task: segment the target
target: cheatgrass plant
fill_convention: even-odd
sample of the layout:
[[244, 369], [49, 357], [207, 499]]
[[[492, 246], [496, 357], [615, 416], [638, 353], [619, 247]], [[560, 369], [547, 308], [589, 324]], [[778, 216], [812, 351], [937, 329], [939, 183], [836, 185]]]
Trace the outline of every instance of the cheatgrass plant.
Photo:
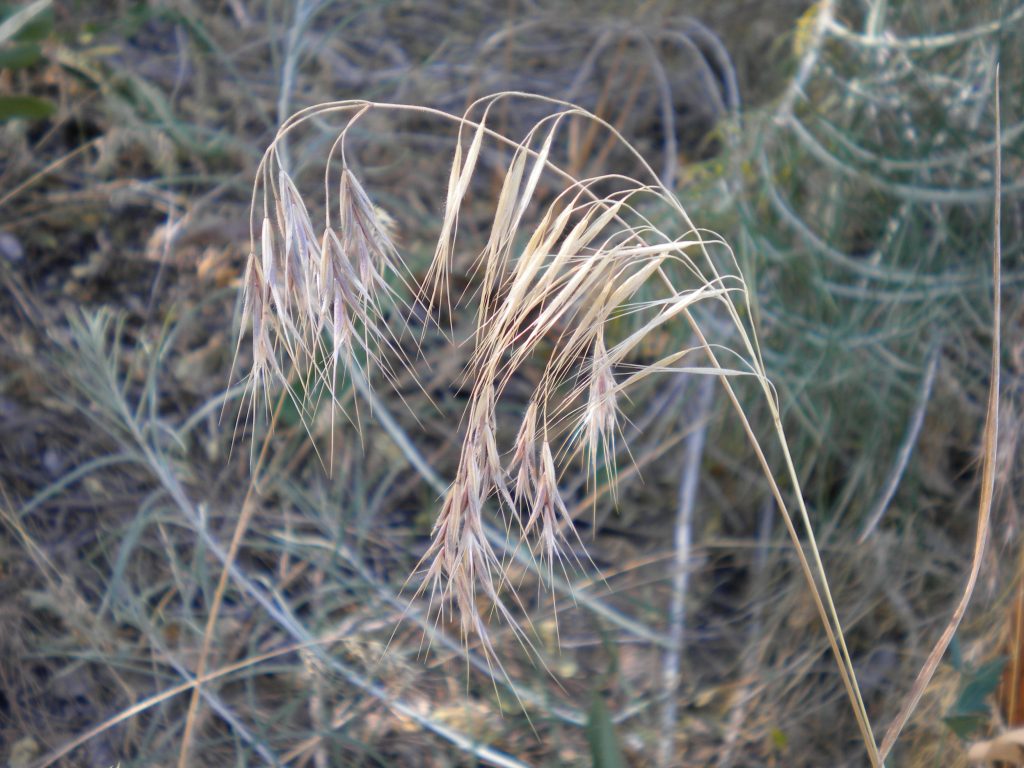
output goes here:
[[[747, 286], [729, 244], [692, 221], [680, 201], [616, 129], [596, 116], [565, 102], [517, 93], [503, 93], [475, 101], [461, 117], [422, 107], [355, 101], [329, 103], [303, 110], [284, 123], [260, 164], [251, 219], [252, 245], [242, 292], [243, 319], [251, 333], [252, 367], [247, 375], [254, 406], [270, 409], [272, 388], [280, 387], [311, 417], [313, 390], [333, 396], [340, 377], [348, 376], [371, 411], [379, 401], [374, 388], [394, 386], [420, 352], [413, 320], [443, 328], [458, 313], [473, 311], [472, 353], [460, 382], [470, 395], [461, 421], [461, 452], [414, 580], [414, 594], [428, 598], [439, 619], [455, 618], [465, 643], [477, 642], [489, 664], [503, 664], [491, 639], [495, 621], [508, 625], [528, 650], [534, 644], [510, 570], [514, 554], [524, 551], [542, 583], [552, 585], [562, 570], [585, 567], [586, 556], [559, 484], [570, 465], [584, 468], [595, 487], [602, 476], [613, 493], [617, 462], [628, 461], [622, 405], [652, 377], [669, 373], [716, 377], [736, 411], [779, 508], [832, 649], [873, 764], [880, 761], [787, 445], [776, 395], [762, 361]], [[417, 280], [391, 239], [389, 223], [359, 180], [357, 135], [361, 120], [397, 112], [456, 128], [448, 187], [436, 195], [445, 207], [432, 261]], [[341, 124], [323, 164], [323, 214], [311, 214], [281, 150], [307, 122]], [[577, 179], [562, 162], [582, 123], [603, 131], [633, 158], [633, 171]], [[474, 180], [484, 170], [501, 168], [483, 247], [466, 256], [458, 222], [464, 205], [479, 205]], [[502, 435], [497, 416], [514, 378], [528, 363], [540, 368], [514, 434]], [[493, 115], [521, 103], [545, 106], [549, 112], [518, 140], [505, 134]], [[734, 382], [739, 376], [755, 382], [743, 395], [755, 394], [773, 415], [774, 435], [756, 434]], [[638, 354], [651, 338], [670, 328], [683, 343], [652, 360]], [[461, 298], [450, 278], [457, 269], [473, 276]], [[774, 439], [783, 465], [772, 467], [761, 444]], [[437, 478], [414, 456], [426, 479]], [[406, 437], [403, 450], [416, 452]]]
[[[910, 767], [960, 762], [957, 738], [986, 738], [984, 755], [1014, 739], [1020, 674], [1020, 456], [1024, 358], [1021, 336], [1024, 3], [1017, 2], [784, 0], [758, 20], [734, 3], [691, 3], [707, 27], [670, 14], [669, 4], [509, 4], [498, 17], [481, 3], [248, 2], [148, 4], [125, 16], [94, 2], [72, 17], [42, 0], [0, 14], [2, 50], [37, 63], [10, 67], [18, 93], [40, 88], [62, 106], [52, 123], [3, 122], [8, 158], [0, 186], [0, 515], [4, 629], [0, 633], [0, 762], [13, 765], [463, 765], [622, 764], [613, 735], [636, 764], [865, 765], [811, 600], [795, 565], [801, 551], [777, 546], [782, 522], [753, 459], [772, 468], [818, 578], [785, 452], [794, 456], [845, 628], [882, 757]], [[1003, 409], [976, 441], [999, 372], [991, 300], [993, 153], [1003, 150]], [[247, 335], [238, 349], [246, 383], [221, 391], [233, 349], [224, 334], [236, 283], [245, 279]], [[252, 225], [254, 260], [243, 273], [252, 173], [279, 123], [286, 127], [261, 170]], [[360, 101], [313, 109], [285, 124], [294, 105], [352, 98], [428, 104], [452, 115]], [[563, 102], [509, 96], [462, 110], [482, 93], [536, 89]], [[221, 410], [239, 417], [238, 445], [253, 438], [252, 466], [217, 417]], [[608, 127], [563, 103], [581, 104], [628, 137], [660, 179]], [[1002, 712], [990, 697], [999, 655], [1006, 655]], [[994, 456], [997, 422], [1000, 462], [975, 479], [978, 453]], [[996, 64], [1001, 72], [1002, 128], [995, 123]], [[763, 455], [743, 443], [746, 422]]]

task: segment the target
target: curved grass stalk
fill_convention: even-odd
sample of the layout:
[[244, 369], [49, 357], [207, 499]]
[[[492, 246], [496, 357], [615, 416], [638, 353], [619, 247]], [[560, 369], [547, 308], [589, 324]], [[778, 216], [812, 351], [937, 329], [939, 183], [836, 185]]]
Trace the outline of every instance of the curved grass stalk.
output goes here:
[[982, 441], [984, 446], [981, 483], [975, 539], [970, 570], [960, 599], [947, 625], [923, 665], [903, 705], [886, 732], [881, 747], [882, 759], [889, 753], [917, 705], [950, 644], [971, 600], [980, 571], [989, 536], [990, 518], [995, 494], [999, 423], [1001, 360], [1001, 289], [1002, 251], [1001, 247], [1002, 183], [1002, 148], [999, 141], [1001, 120], [999, 92], [999, 71], [997, 66], [995, 82], [995, 133], [997, 137], [994, 160], [994, 191], [992, 268], [993, 278], [993, 311], [989, 387]]

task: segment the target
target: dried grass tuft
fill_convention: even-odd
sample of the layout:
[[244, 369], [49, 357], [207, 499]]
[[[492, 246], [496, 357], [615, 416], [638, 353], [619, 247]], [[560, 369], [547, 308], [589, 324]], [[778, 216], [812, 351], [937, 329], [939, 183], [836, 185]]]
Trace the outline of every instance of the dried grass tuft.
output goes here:
[[[411, 297], [420, 308], [437, 311], [440, 298], [454, 295], [448, 283], [459, 249], [459, 215], [485, 153], [513, 151], [491, 217], [491, 233], [474, 262], [477, 300], [473, 355], [463, 377], [470, 387], [459, 462], [419, 565], [417, 596], [427, 595], [439, 619], [457, 618], [463, 642], [479, 644], [488, 663], [501, 668], [489, 627], [489, 615], [510, 626], [525, 648], [534, 648], [518, 618], [519, 598], [487, 528], [492, 503], [504, 522], [508, 552], [525, 544], [546, 584], [555, 581], [555, 564], [583, 566], [571, 543], [581, 544], [559, 481], [572, 462], [582, 461], [595, 484], [599, 470], [607, 468], [614, 484], [620, 401], [649, 376], [670, 371], [718, 377], [744, 426], [781, 511], [874, 763], [879, 759], [778, 415], [778, 405], [759, 354], [746, 285], [730, 248], [717, 236], [696, 227], [680, 203], [641, 156], [611, 125], [572, 104], [518, 93], [502, 93], [474, 102], [461, 117], [414, 106], [340, 101], [305, 110], [285, 123], [260, 165], [264, 204], [261, 260], [252, 255], [243, 298], [259, 353], [250, 381], [264, 386], [288, 366], [316, 370], [332, 394], [338, 365], [358, 372], [360, 382], [373, 366], [394, 386], [390, 360], [404, 360], [397, 337], [388, 330], [389, 312], [402, 304], [391, 282], [408, 285], [404, 265], [347, 159], [350, 128], [368, 112], [403, 112], [456, 124], [458, 131], [433, 261]], [[335, 143], [342, 157], [336, 230], [325, 211], [326, 230], [318, 249], [307, 210], [277, 151], [288, 134], [313, 118], [346, 121]], [[556, 161], [565, 126], [579, 119], [589, 121], [632, 156], [644, 180], [618, 173], [578, 179]], [[796, 502], [795, 518], [806, 537], [813, 560], [809, 559], [772, 467], [729, 379], [738, 375], [753, 377], [775, 418], [775, 433]], [[503, 449], [496, 416], [511, 380], [529, 361], [542, 369], [512, 445]], [[523, 103], [544, 104], [550, 111], [518, 142], [491, 126], [491, 111]], [[689, 343], [654, 362], [633, 362], [649, 337], [670, 328]], [[330, 189], [331, 162], [324, 169], [325, 189]], [[727, 357], [738, 362], [730, 368], [720, 362]]]

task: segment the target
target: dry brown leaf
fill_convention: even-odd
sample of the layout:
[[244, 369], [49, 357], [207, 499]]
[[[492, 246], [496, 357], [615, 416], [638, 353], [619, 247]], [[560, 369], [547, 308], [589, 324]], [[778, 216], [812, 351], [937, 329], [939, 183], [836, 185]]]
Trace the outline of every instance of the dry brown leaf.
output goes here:
[[972, 762], [986, 762], [1003, 761], [1018, 765], [1024, 765], [1024, 728], [1018, 728], [1007, 732], [991, 740], [978, 742], [970, 746], [968, 753], [968, 760]]

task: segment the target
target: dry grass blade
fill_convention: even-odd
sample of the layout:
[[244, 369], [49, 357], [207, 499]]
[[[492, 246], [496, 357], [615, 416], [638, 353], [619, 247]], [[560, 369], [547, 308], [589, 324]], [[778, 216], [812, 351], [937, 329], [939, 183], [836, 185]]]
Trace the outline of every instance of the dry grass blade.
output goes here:
[[52, 0], [35, 0], [35, 1], [13, 13], [0, 25], [0, 43], [5, 42], [15, 37], [25, 26], [29, 24], [38, 16], [52, 6]]
[[433, 306], [443, 286], [447, 283], [451, 270], [452, 249], [454, 242], [454, 233], [462, 200], [468, 190], [476, 165], [485, 134], [486, 119], [490, 108], [488, 104], [477, 126], [464, 161], [462, 155], [462, 134], [463, 124], [461, 122], [446, 196], [443, 225], [438, 239], [435, 258], [426, 282], [430, 291], [424, 298], [428, 306]]
[[237, 522], [209, 609], [201, 646], [195, 672], [196, 681], [191, 694], [185, 720], [185, 728], [179, 753], [178, 766], [182, 768], [189, 765], [190, 753], [199, 706], [201, 689], [222, 603], [229, 579], [230, 572], [250, 523], [254, 507], [257, 479], [267, 455], [271, 443], [270, 437], [273, 433], [273, 425], [279, 415], [285, 397], [281, 397], [275, 410], [269, 432], [265, 439], [254, 469], [254, 474], [242, 505], [242, 509]]
[[886, 732], [879, 751], [883, 759], [889, 753], [917, 705], [950, 644], [971, 600], [981, 567], [984, 553], [989, 535], [990, 519], [995, 491], [1000, 390], [1001, 352], [1001, 198], [1002, 194], [1001, 177], [1002, 169], [998, 66], [995, 78], [995, 126], [996, 146], [994, 166], [994, 199], [992, 267], [993, 281], [993, 307], [992, 340], [989, 389], [985, 425], [982, 439], [984, 454], [976, 536], [970, 570], [963, 594], [946, 627], [924, 663], [903, 705]]
[[998, 693], [999, 707], [1005, 723], [1011, 727], [1024, 726], [1024, 549], [1018, 553], [1018, 563], [1015, 576], [1014, 597], [1009, 613], [1009, 629], [1006, 644], [1006, 653], [1008, 660], [1001, 679]]
[[223, 678], [232, 674], [277, 658], [302, 650], [305, 646], [301, 644], [296, 644], [238, 661], [202, 675], [156, 694], [125, 709], [103, 722], [85, 731], [31, 765], [31, 768], [47, 768], [78, 748], [111, 728], [134, 717], [159, 704], [185, 692], [197, 690], [200, 686]]
[[[771, 466], [732, 385], [726, 377], [721, 378], [722, 385], [745, 431], [777, 504], [823, 627], [838, 667], [844, 688], [851, 703], [872, 765], [879, 767], [882, 763], [857, 681], [852, 661], [829, 587], [806, 506], [800, 490], [800, 484], [782, 425], [781, 417], [769, 380], [759, 369], [758, 377], [775, 424], [776, 435], [782, 450], [789, 480], [795, 491], [799, 520], [807, 536], [811, 558], [808, 558], [783, 493], [771, 470]], [[695, 333], [700, 340], [714, 368], [721, 369], [716, 354], [695, 322], [691, 320]]]

